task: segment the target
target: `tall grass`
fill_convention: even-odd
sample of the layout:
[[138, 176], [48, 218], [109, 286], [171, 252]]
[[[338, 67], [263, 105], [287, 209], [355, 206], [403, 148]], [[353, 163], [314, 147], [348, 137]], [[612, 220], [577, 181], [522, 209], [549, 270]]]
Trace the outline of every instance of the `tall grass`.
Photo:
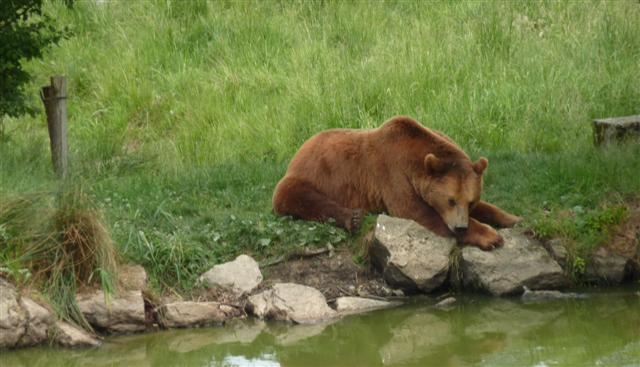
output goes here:
[[373, 127], [394, 114], [407, 114], [449, 134], [468, 149], [517, 152], [559, 152], [590, 144], [589, 122], [592, 118], [638, 112], [640, 101], [638, 59], [640, 48], [636, 19], [640, 12], [637, 2], [458, 2], [372, 2], [261, 2], [141, 1], [130, 3], [85, 1], [69, 10], [58, 4], [49, 9], [76, 34], [54, 50], [45, 62], [30, 67], [43, 81], [52, 72], [70, 75], [72, 132], [81, 166], [98, 161], [104, 164], [128, 164], [132, 160], [156, 160], [169, 169], [229, 161], [286, 160], [309, 135], [329, 127]]
[[[199, 271], [242, 250], [269, 257], [284, 246], [337, 241], [332, 227], [277, 221], [270, 213], [270, 193], [298, 146], [315, 132], [332, 127], [373, 128], [395, 114], [407, 114], [449, 135], [474, 156], [489, 156], [486, 197], [531, 219], [539, 215], [541, 206], [560, 211], [577, 206], [596, 211], [607, 198], [630, 195], [640, 190], [638, 150], [632, 147], [603, 152], [592, 148], [590, 121], [595, 118], [640, 113], [640, 16], [638, 1], [531, 2], [313, 1], [171, 1], [75, 2], [72, 10], [54, 1], [46, 9], [74, 33], [41, 60], [26, 65], [37, 78], [32, 87], [35, 93], [51, 74], [66, 74], [69, 79], [69, 106], [72, 171], [89, 182], [90, 192], [106, 214], [119, 249], [128, 257], [144, 263], [162, 282], [188, 284]], [[55, 184], [49, 168], [42, 118], [3, 119], [6, 133], [0, 148], [0, 194], [46, 189]], [[308, 240], [296, 241], [296, 232], [315, 233]]]
[[45, 192], [24, 194], [13, 196], [4, 196], [0, 206], [0, 276], [7, 277], [20, 284], [31, 285], [44, 290], [61, 316], [75, 321], [87, 327], [88, 325], [79, 311], [75, 299], [76, 291], [81, 288], [95, 286], [105, 289], [108, 293], [112, 293], [116, 287], [117, 261], [117, 253], [100, 212], [93, 207], [83, 191], [76, 185], [54, 194]]

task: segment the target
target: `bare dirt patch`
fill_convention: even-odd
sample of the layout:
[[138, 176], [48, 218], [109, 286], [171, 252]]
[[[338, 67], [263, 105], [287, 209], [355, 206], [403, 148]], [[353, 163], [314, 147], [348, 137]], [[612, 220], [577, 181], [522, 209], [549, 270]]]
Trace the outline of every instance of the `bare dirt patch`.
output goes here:
[[395, 293], [384, 283], [380, 274], [366, 266], [357, 265], [349, 248], [339, 248], [334, 250], [314, 256], [294, 258], [262, 269], [266, 280], [262, 283], [265, 287], [278, 282], [289, 282], [301, 284], [316, 288], [322, 292], [328, 300], [343, 296], [390, 297], [399, 294]]

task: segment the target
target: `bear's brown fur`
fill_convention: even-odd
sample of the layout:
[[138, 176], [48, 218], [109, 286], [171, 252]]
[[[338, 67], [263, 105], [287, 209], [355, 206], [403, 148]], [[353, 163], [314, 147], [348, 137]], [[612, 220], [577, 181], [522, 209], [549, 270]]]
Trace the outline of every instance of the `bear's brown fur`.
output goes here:
[[443, 134], [426, 128], [411, 118], [399, 116], [391, 119], [378, 128], [365, 130], [347, 129], [332, 129], [317, 134], [303, 144], [290, 163], [285, 175], [276, 186], [273, 198], [274, 212], [279, 215], [289, 215], [306, 220], [325, 221], [332, 219], [351, 232], [359, 228], [362, 214], [386, 212], [394, 216], [414, 220], [440, 236], [455, 237], [461, 242], [471, 244], [486, 250], [502, 245], [503, 239], [490, 225], [505, 227], [513, 226], [519, 218], [481, 200], [482, 176], [489, 162], [485, 157], [473, 162], [453, 141]]

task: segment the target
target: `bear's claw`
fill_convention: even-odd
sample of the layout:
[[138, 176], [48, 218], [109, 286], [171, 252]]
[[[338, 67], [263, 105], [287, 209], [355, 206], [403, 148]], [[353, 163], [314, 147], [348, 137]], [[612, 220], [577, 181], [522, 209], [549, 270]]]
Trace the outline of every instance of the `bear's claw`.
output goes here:
[[484, 251], [491, 251], [498, 248], [502, 247], [504, 244], [504, 240], [501, 235], [497, 235], [497, 238], [495, 238], [489, 241], [483, 241], [475, 245]]

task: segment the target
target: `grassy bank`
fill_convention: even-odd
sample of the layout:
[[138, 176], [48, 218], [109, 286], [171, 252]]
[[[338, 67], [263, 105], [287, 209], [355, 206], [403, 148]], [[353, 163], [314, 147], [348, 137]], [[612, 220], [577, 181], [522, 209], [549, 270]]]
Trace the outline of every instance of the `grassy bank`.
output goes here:
[[[102, 213], [121, 258], [144, 264], [158, 288], [187, 289], [204, 269], [244, 251], [264, 260], [307, 244], [340, 243], [349, 237], [332, 226], [275, 218], [271, 213], [270, 194], [298, 146], [312, 134], [330, 127], [374, 127], [395, 114], [409, 115], [449, 135], [474, 157], [485, 155], [490, 160], [484, 197], [527, 218], [524, 224], [547, 236], [570, 236], [580, 257], [606, 238], [605, 224], [624, 218], [624, 202], [640, 191], [640, 149], [636, 146], [599, 150], [592, 147], [590, 122], [594, 118], [640, 113], [640, 12], [638, 1], [594, 2], [395, 2], [246, 1], [238, 2], [172, 1], [95, 2], [76, 1], [70, 10], [60, 2], [49, 3], [46, 9], [74, 34], [28, 68], [38, 79], [31, 85], [36, 105], [38, 88], [53, 74], [65, 74], [69, 80], [70, 141], [73, 178]], [[0, 143], [0, 197], [58, 192], [59, 184], [52, 178], [43, 116], [1, 120], [5, 131]], [[15, 241], [15, 235], [0, 233], [5, 244]]]

